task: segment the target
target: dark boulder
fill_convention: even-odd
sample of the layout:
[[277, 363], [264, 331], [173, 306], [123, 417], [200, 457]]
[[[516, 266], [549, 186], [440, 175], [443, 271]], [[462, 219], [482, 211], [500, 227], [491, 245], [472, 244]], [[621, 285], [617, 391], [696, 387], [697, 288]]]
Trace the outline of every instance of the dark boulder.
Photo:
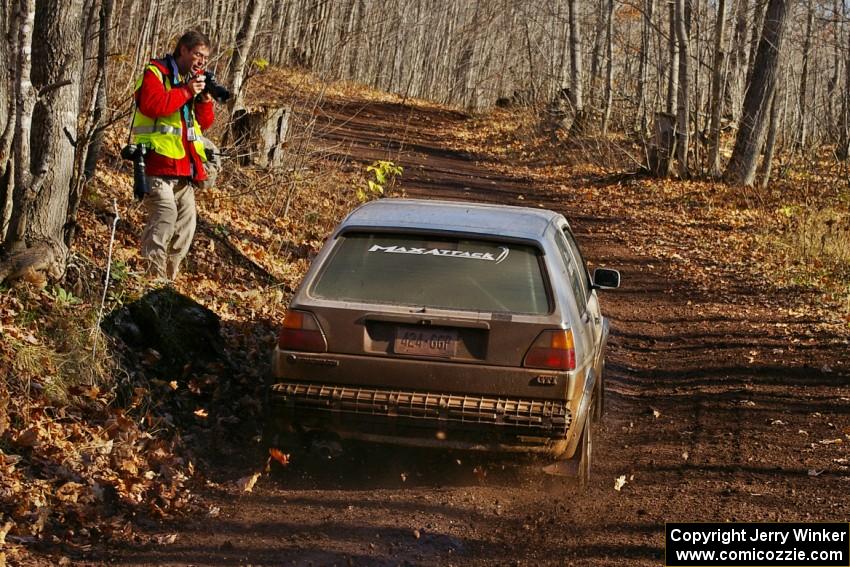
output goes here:
[[165, 287], [148, 292], [137, 300], [110, 313], [104, 321], [103, 328], [106, 333], [122, 340], [130, 350], [140, 354], [154, 350], [160, 357], [156, 365], [157, 369], [165, 373], [183, 373], [187, 366], [195, 368], [219, 361], [223, 358], [224, 348], [219, 317], [214, 312], [170, 287]]

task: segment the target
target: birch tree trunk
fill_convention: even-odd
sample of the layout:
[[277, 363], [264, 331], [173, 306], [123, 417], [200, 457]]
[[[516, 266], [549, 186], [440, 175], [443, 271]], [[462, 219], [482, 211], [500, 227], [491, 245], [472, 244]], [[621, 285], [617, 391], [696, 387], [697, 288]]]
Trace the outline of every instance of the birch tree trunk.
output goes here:
[[606, 71], [604, 97], [604, 105], [602, 125], [602, 135], [607, 136], [611, 112], [613, 93], [613, 22], [614, 0], [607, 0], [606, 40]]
[[251, 51], [259, 19], [265, 5], [265, 0], [249, 0], [244, 19], [236, 38], [231, 66], [230, 83], [233, 95], [228, 104], [231, 115], [234, 110], [243, 108], [243, 83], [245, 79], [248, 58]]
[[570, 132], [574, 134], [580, 133], [584, 130], [585, 120], [582, 78], [582, 42], [581, 31], [578, 13], [578, 0], [568, 0], [570, 56], [571, 65], [570, 80], [570, 101], [573, 107], [574, 118]]
[[0, 243], [5, 241], [12, 210], [14, 185], [14, 169], [12, 159], [12, 146], [16, 130], [16, 91], [8, 88], [17, 83], [17, 58], [19, 50], [19, 30], [24, 13], [18, 8], [12, 10], [5, 0], [1, 0], [3, 4], [4, 22], [3, 32], [7, 35], [9, 42], [3, 42], [4, 58], [2, 69], [8, 69], [8, 75], [2, 78], [5, 95], [5, 99], [0, 109], [4, 116], [3, 121], [3, 128], [0, 132]]
[[[39, 177], [35, 177], [31, 169], [31, 148], [30, 143], [33, 114], [37, 96], [31, 79], [32, 63], [32, 41], [35, 18], [35, 0], [19, 0], [20, 22], [17, 44], [18, 52], [16, 59], [15, 112], [16, 127], [13, 145], [13, 162], [15, 182], [13, 196], [13, 206], [8, 233], [4, 245], [8, 251], [17, 252], [26, 248], [27, 213], [40, 187], [46, 167], [39, 168]], [[0, 266], [0, 282], [5, 279]]]
[[677, 110], [677, 105], [679, 73], [679, 45], [677, 39], [677, 30], [675, 2], [669, 3], [669, 61], [666, 109], [666, 114], [675, 115]]
[[[830, 141], [834, 143], [839, 139], [838, 133], [839, 129], [837, 126], [840, 122], [837, 118], [835, 104], [835, 94], [840, 78], [842, 63], [841, 52], [840, 48], [842, 41], [841, 27], [837, 21], [832, 22], [833, 34], [833, 57], [831, 63], [833, 71], [827, 83], [826, 95], [827, 107], [827, 121]], [[833, 5], [833, 13], [836, 21], [840, 12], [838, 0], [834, 0]]]
[[641, 51], [640, 53], [637, 96], [638, 100], [638, 114], [640, 118], [640, 129], [641, 135], [646, 134], [648, 127], [648, 104], [647, 99], [648, 65], [652, 27], [652, 19], [654, 10], [655, 0], [644, 0], [644, 11], [642, 20], [641, 41]]
[[681, 179], [689, 175], [688, 162], [689, 135], [690, 95], [690, 59], [689, 42], [686, 18], [685, 0], [675, 0], [674, 16], [679, 55], [679, 80], [677, 112], [677, 152], [679, 175]]
[[711, 101], [711, 117], [709, 139], [709, 151], [708, 170], [711, 177], [718, 178], [722, 175], [720, 156], [720, 126], [723, 104], [725, 97], [724, 91], [725, 81], [724, 71], [726, 59], [724, 49], [725, 24], [726, 16], [726, 0], [719, 0], [717, 11], [714, 42], [715, 56], [712, 80]]
[[[68, 208], [69, 191], [74, 168], [74, 149], [71, 141], [77, 141], [77, 118], [79, 114], [79, 83], [81, 79], [81, 60], [82, 42], [80, 25], [82, 0], [38, 0], [21, 0], [26, 17], [21, 28], [19, 57], [17, 66], [18, 90], [16, 102], [16, 117], [18, 125], [14, 146], [15, 186], [11, 219], [5, 247], [13, 255], [0, 266], [0, 282], [28, 270], [47, 271], [50, 276], [59, 277], [64, 270], [67, 250], [63, 237]], [[32, 42], [33, 36], [38, 37], [38, 42]]]
[[745, 96], [743, 113], [732, 156], [726, 170], [724, 177], [728, 182], [749, 186], [753, 185], [760, 152], [762, 148], [769, 119], [769, 104], [776, 89], [777, 75], [784, 34], [787, 11], [787, 0], [769, 0], [764, 20], [763, 29], [754, 61], [754, 70]]

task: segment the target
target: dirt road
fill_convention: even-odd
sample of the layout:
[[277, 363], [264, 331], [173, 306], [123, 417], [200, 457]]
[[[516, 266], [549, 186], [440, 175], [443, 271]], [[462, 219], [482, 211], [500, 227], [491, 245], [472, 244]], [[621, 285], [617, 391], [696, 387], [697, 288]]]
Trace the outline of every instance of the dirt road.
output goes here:
[[[688, 232], [655, 226], [627, 202], [629, 187], [596, 184], [593, 190], [548, 187], [531, 177], [507, 175], [486, 158], [453, 149], [449, 129], [467, 119], [461, 114], [383, 104], [350, 103], [327, 107], [320, 133], [330, 152], [366, 161], [389, 156], [405, 167], [403, 186], [410, 196], [460, 198], [512, 204], [541, 205], [564, 212], [575, 229], [590, 263], [621, 269], [623, 289], [601, 296], [612, 329], [608, 359], [607, 415], [597, 437], [592, 485], [583, 494], [539, 473], [539, 463], [419, 451], [359, 449], [333, 462], [294, 462], [282, 474], [261, 477], [252, 493], [240, 493], [232, 481], [255, 470], [254, 448], [213, 470], [207, 495], [214, 513], [183, 522], [149, 526], [151, 532], [176, 536], [172, 544], [131, 546], [107, 553], [109, 559], [123, 565], [653, 565], [662, 565], [664, 521], [847, 521], [849, 517], [850, 372], [847, 337], [834, 334], [806, 311], [807, 297], [770, 291], [767, 284], [691, 251]], [[711, 276], [697, 282], [684, 276], [697, 271]], [[625, 486], [615, 491], [615, 479], [625, 476]], [[725, 227], [702, 227], [721, 235]]]

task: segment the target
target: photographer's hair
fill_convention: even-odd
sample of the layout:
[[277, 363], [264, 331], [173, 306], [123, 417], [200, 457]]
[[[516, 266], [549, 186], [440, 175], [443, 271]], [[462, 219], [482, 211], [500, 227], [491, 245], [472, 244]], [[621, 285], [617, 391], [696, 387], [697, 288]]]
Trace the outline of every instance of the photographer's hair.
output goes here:
[[178, 40], [173, 53], [174, 58], [179, 57], [181, 46], [184, 46], [191, 50], [200, 45], [200, 46], [211, 47], [209, 38], [201, 32], [196, 30], [191, 30], [184, 33]]

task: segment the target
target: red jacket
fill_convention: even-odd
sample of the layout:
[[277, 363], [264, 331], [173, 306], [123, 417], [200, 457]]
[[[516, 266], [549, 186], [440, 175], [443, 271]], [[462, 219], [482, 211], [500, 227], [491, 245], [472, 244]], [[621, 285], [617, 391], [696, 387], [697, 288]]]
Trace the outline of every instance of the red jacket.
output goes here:
[[[163, 117], [174, 113], [193, 98], [193, 94], [185, 84], [166, 91], [163, 81], [150, 70], [146, 68], [141, 86], [136, 93], [136, 100], [138, 111], [151, 118]], [[181, 159], [173, 159], [151, 152], [145, 158], [147, 176], [158, 176], [187, 177], [193, 174], [189, 163], [194, 165], [194, 181], [203, 181], [207, 177], [203, 164], [192, 143], [188, 141], [185, 120], [181, 112], [183, 143], [187, 155]], [[195, 119], [204, 132], [213, 125], [214, 118], [214, 106], [212, 102], [203, 102], [196, 100], [194, 104]], [[166, 78], [170, 75], [170, 70], [159, 61], [155, 60], [150, 62], [157, 67]]]

